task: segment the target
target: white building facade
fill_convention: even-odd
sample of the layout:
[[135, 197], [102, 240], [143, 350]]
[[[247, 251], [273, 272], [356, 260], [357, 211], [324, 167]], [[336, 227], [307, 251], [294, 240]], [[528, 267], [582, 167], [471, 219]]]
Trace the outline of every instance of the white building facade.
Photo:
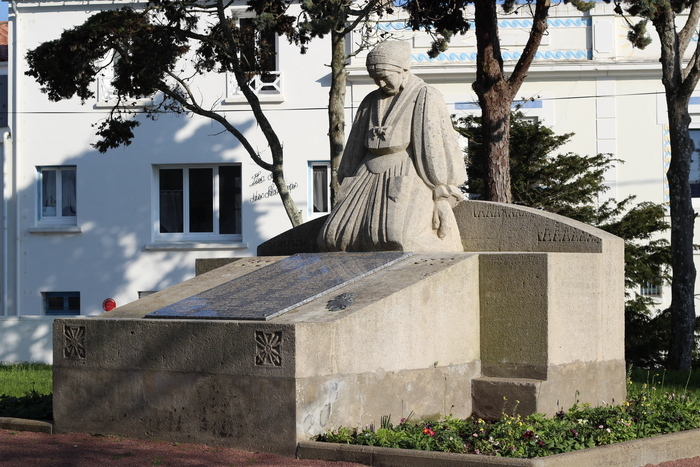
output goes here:
[[[193, 277], [195, 258], [255, 256], [258, 244], [292, 227], [267, 174], [254, 164], [238, 141], [217, 124], [200, 117], [164, 115], [154, 123], [142, 117], [133, 144], [100, 154], [89, 145], [97, 140], [93, 125], [109, 112], [111, 98], [108, 72], [95, 83], [96, 98], [81, 104], [80, 99], [51, 103], [31, 77], [26, 76], [25, 52], [79, 24], [99, 10], [124, 6], [129, 2], [94, 0], [10, 1], [9, 56], [9, 123], [3, 137], [3, 208], [0, 339], [0, 361], [51, 361], [51, 322], [53, 317], [75, 314], [91, 316]], [[581, 154], [610, 153], [626, 162], [607, 173], [608, 195], [620, 199], [634, 193], [639, 201], [666, 202], [668, 193], [664, 173], [670, 155], [657, 44], [642, 52], [627, 43], [625, 21], [615, 16], [610, 5], [601, 2], [586, 15], [566, 5], [553, 8], [548, 33], [519, 95], [530, 100], [523, 109], [528, 116], [539, 119], [558, 133], [576, 133], [564, 150]], [[314, 41], [305, 55], [283, 38], [278, 38], [275, 79], [258, 86], [263, 108], [284, 145], [286, 178], [293, 197], [307, 220], [328, 210], [327, 193], [323, 192], [328, 174], [327, 108], [329, 84], [330, 44], [324, 40]], [[478, 112], [471, 86], [475, 73], [475, 41], [473, 33], [454, 38], [450, 50], [434, 61], [427, 58], [428, 36], [408, 31], [398, 15], [379, 24], [399, 39], [412, 41], [412, 72], [442, 90], [450, 112], [459, 115]], [[196, 89], [205, 104], [225, 114], [265, 156], [267, 147], [246, 103], [226, 74], [197, 76]], [[500, 26], [504, 59], [513, 64], [525, 42], [529, 25], [526, 12], [502, 18]], [[351, 59], [346, 107], [348, 123], [363, 97], [375, 87], [364, 71], [364, 55]], [[691, 104], [697, 136], [700, 141], [700, 92]], [[658, 290], [659, 306], [667, 305], [670, 297]], [[244, 2], [236, 2], [240, 17], [246, 17]], [[700, 197], [700, 163], [694, 170]]]

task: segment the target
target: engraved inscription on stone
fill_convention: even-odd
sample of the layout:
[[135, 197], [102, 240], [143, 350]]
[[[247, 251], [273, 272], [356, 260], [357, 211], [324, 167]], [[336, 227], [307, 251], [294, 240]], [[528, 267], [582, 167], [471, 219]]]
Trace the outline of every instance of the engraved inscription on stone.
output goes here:
[[149, 314], [146, 318], [182, 318], [205, 319], [259, 320], [268, 320], [340, 288], [359, 279], [411, 256], [412, 253], [402, 252], [340, 253], [310, 253], [294, 255], [253, 271], [245, 275]]
[[560, 226], [552, 228], [545, 227], [538, 232], [538, 241], [543, 242], [587, 242], [600, 243], [601, 239], [581, 230], [575, 228]]
[[255, 338], [256, 349], [255, 354], [255, 366], [282, 366], [281, 350], [282, 340], [282, 331], [271, 332], [255, 331]]
[[345, 293], [337, 296], [333, 299], [328, 302], [326, 308], [330, 311], [340, 311], [344, 310], [351, 305], [356, 297], [357, 293]]
[[535, 217], [532, 213], [527, 212], [513, 209], [507, 209], [503, 208], [499, 209], [483, 209], [475, 208], [473, 213], [474, 217], [481, 218], [507, 218], [530, 217]]
[[64, 339], [64, 345], [63, 352], [64, 358], [71, 359], [84, 359], [86, 355], [85, 344], [85, 326], [72, 326], [64, 325], [63, 335]]

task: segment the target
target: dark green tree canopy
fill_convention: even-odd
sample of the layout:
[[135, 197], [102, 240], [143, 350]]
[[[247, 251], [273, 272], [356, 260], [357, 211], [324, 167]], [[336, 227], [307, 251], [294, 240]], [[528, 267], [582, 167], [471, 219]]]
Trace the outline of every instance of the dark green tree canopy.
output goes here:
[[98, 63], [111, 53], [115, 67], [115, 87], [123, 94], [136, 98], [148, 96], [156, 92], [166, 73], [172, 72], [178, 59], [189, 49], [185, 35], [176, 28], [159, 26], [150, 24], [148, 16], [127, 7], [120, 10], [101, 12], [89, 18], [83, 25], [65, 31], [59, 39], [47, 42], [27, 53], [28, 75], [34, 77], [42, 85], [50, 100], [57, 101], [77, 96], [84, 100], [94, 97], [92, 83], [99, 72]]
[[[240, 28], [236, 17], [228, 13], [222, 1], [197, 2], [190, 0], [152, 0], [138, 11], [130, 7], [100, 12], [92, 16], [83, 24], [65, 31], [60, 38], [43, 44], [27, 53], [28, 75], [34, 77], [52, 102], [77, 96], [84, 100], [94, 97], [93, 82], [104, 66], [114, 66], [114, 77], [112, 84], [120, 102], [102, 127], [104, 142], [100, 147], [101, 151], [130, 142], [134, 134], [126, 134], [121, 124], [129, 112], [121, 107], [131, 100], [160, 94], [157, 104], [145, 110], [151, 116], [164, 111], [207, 113], [188, 89], [194, 75], [183, 75], [178, 69], [185, 59], [196, 73], [207, 72], [224, 73], [260, 72], [259, 64], [271, 53], [271, 44], [260, 42], [256, 34], [267, 24], [283, 25], [293, 23], [295, 18], [285, 15], [278, 2], [273, 2], [255, 18], [256, 30]], [[250, 63], [241, 63], [241, 50], [252, 46], [257, 58]], [[243, 88], [247, 88], [244, 75], [242, 80]], [[257, 2], [250, 0], [251, 7]]]

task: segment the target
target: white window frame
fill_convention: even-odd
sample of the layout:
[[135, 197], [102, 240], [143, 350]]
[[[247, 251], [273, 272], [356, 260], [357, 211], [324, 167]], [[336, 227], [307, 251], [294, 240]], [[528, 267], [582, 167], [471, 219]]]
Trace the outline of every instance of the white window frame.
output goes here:
[[[37, 169], [37, 222], [39, 226], [44, 225], [77, 225], [77, 166], [39, 166]], [[71, 170], [75, 172], [76, 194], [75, 192], [76, 202], [76, 214], [73, 216], [64, 216], [61, 209], [63, 202], [62, 198], [63, 194], [62, 185], [63, 181], [62, 172], [67, 170]], [[44, 173], [50, 171], [56, 171], [56, 177], [55, 195], [56, 199], [56, 214], [53, 216], [43, 214], [43, 181]]]
[[[240, 226], [241, 234], [219, 234], [219, 208], [220, 204], [219, 187], [219, 168], [223, 166], [232, 166], [241, 167], [240, 164], [230, 163], [232, 164], [197, 164], [153, 165], [153, 233], [155, 242], [193, 242], [206, 243], [229, 242], [242, 242], [242, 225]], [[212, 196], [213, 212], [213, 232], [188, 232], [190, 219], [189, 200], [189, 169], [213, 169], [213, 192]], [[160, 233], [160, 198], [159, 173], [161, 169], [178, 169], [183, 170], [183, 233]]]
[[[331, 173], [331, 165], [329, 161], [308, 161], [308, 177], [307, 210], [309, 219], [317, 218], [329, 214], [331, 207], [330, 189]], [[314, 167], [326, 167], [327, 181], [328, 182], [326, 196], [326, 203], [328, 210], [320, 212], [314, 212], [314, 196], [315, 192], [314, 175]]]

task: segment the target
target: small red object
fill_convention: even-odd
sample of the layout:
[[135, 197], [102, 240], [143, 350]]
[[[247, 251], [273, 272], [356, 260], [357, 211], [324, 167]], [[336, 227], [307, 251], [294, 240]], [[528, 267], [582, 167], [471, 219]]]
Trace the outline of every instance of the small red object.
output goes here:
[[106, 298], [103, 302], [102, 306], [103, 310], [107, 312], [112, 310], [116, 308], [116, 304], [115, 300], [111, 298]]

